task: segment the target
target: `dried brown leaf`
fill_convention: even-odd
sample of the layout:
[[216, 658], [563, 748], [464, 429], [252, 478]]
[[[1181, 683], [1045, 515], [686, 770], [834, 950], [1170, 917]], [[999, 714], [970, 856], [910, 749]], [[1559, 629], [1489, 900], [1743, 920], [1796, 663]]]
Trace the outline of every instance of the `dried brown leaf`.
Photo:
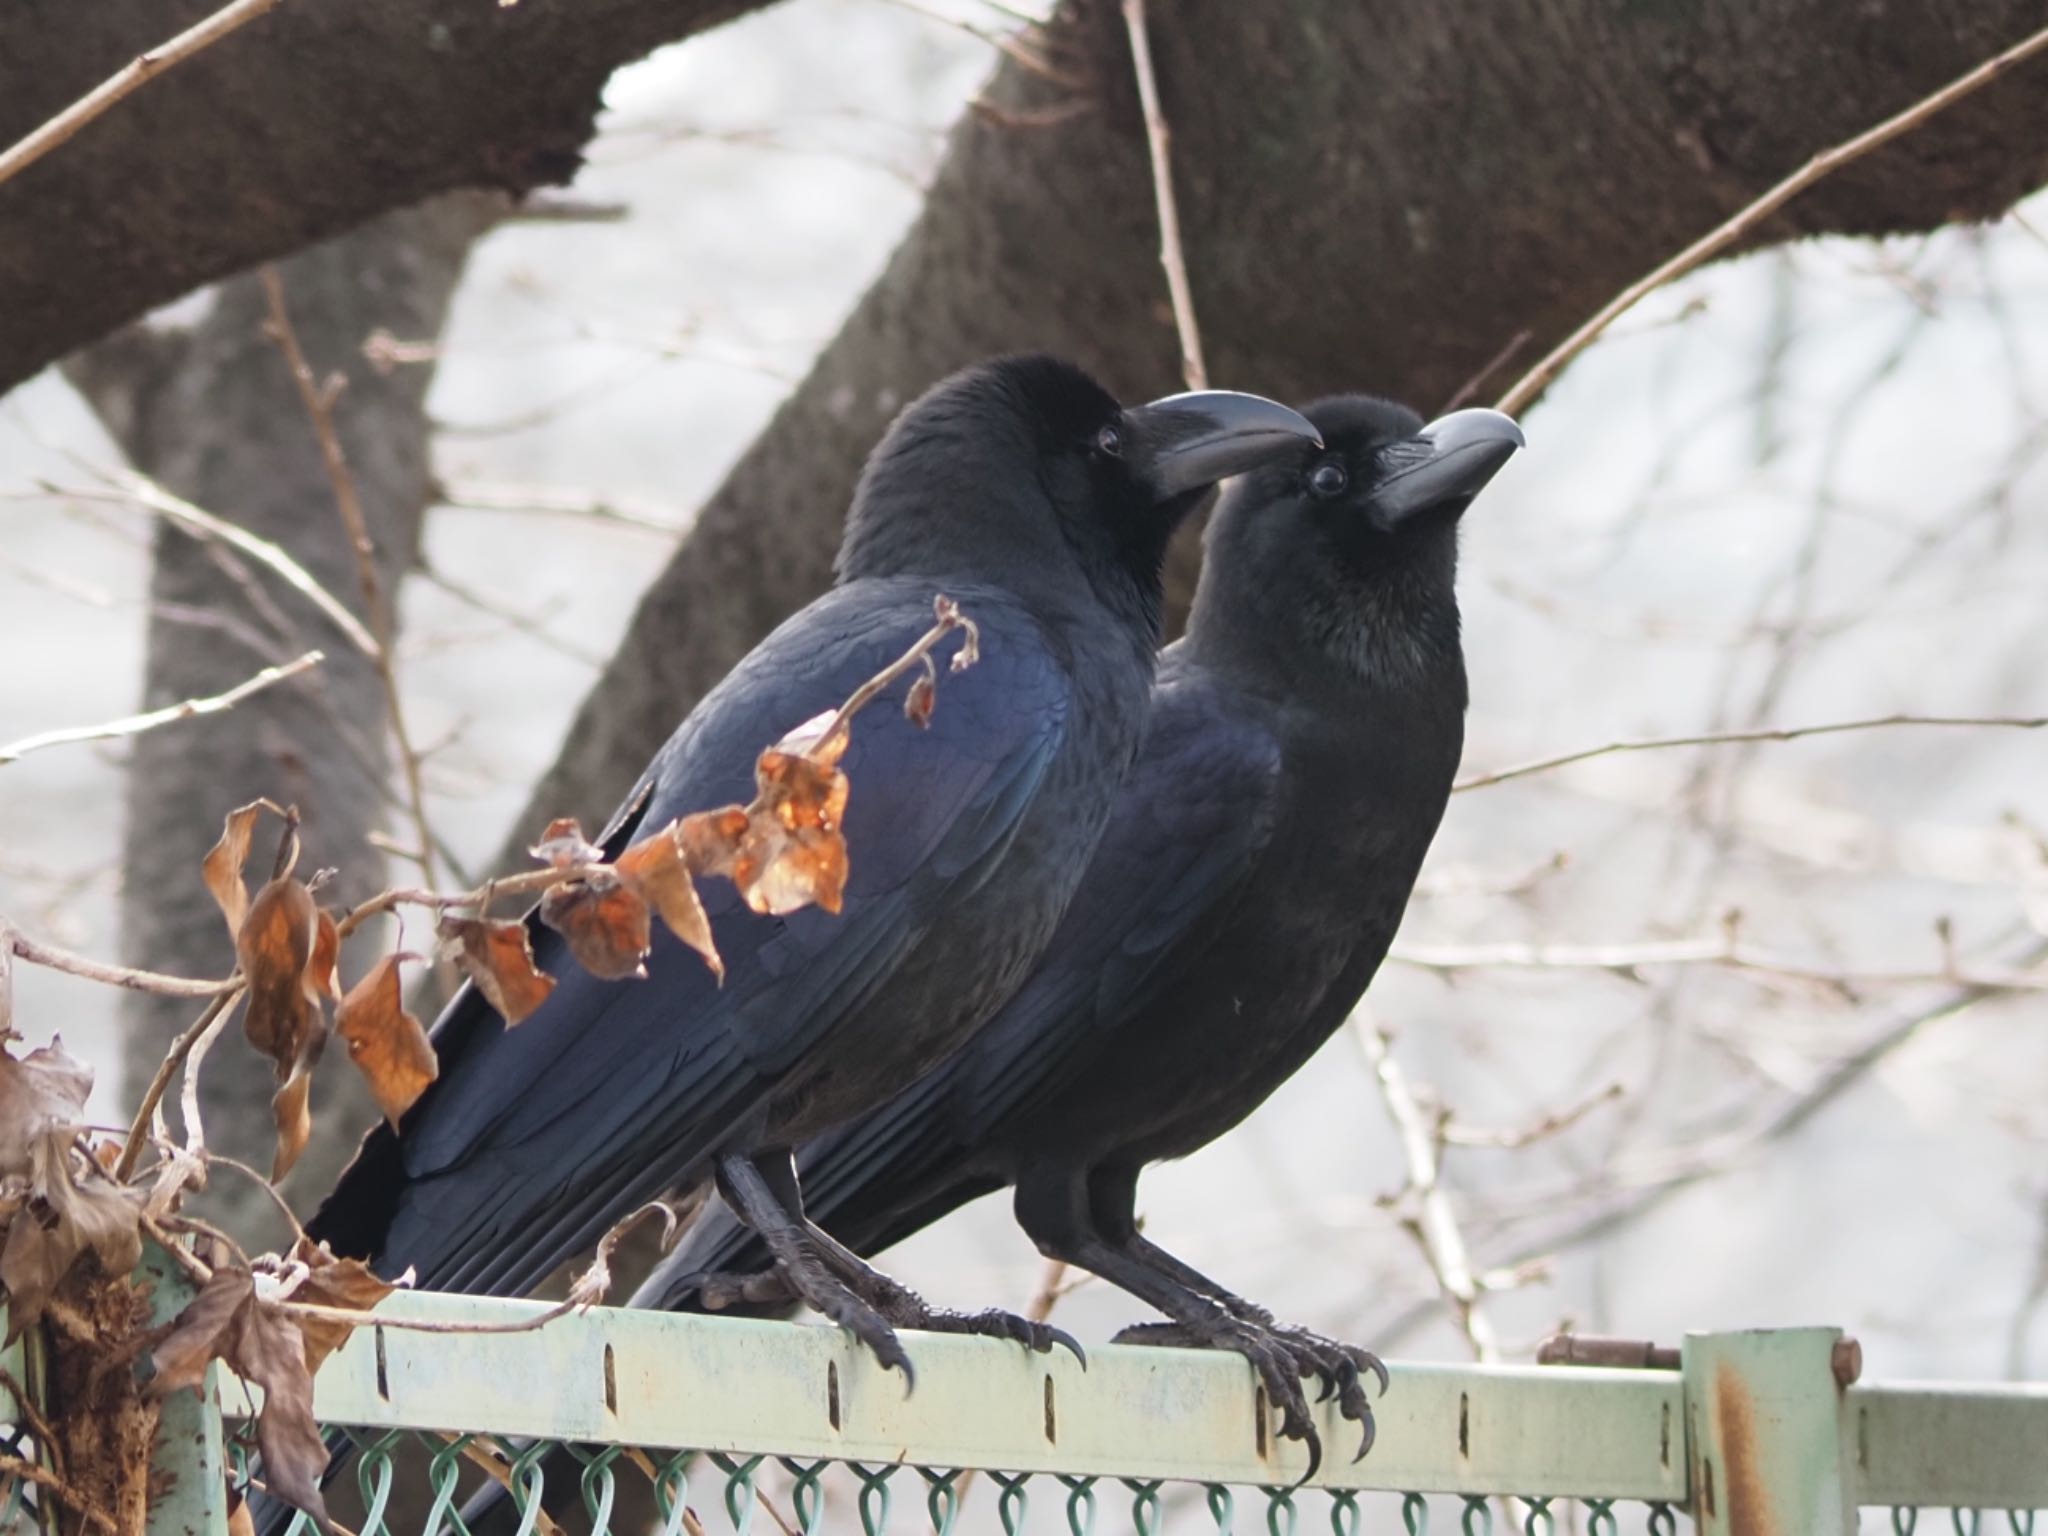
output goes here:
[[11, 1219], [4, 1248], [0, 1248], [0, 1280], [7, 1292], [7, 1341], [11, 1342], [41, 1317], [52, 1293], [68, 1274], [82, 1247], [75, 1226], [63, 1221], [48, 1201], [30, 1199]]
[[224, 1267], [218, 1269], [173, 1322], [170, 1331], [153, 1352], [157, 1371], [147, 1391], [156, 1399], [182, 1388], [202, 1388], [207, 1365], [217, 1358], [264, 1393], [257, 1428], [266, 1485], [274, 1493], [314, 1516], [324, 1530], [329, 1528], [318, 1484], [327, 1464], [327, 1453], [314, 1417], [307, 1342], [290, 1316], [256, 1294], [254, 1276], [249, 1269]]
[[906, 694], [904, 708], [905, 717], [921, 729], [928, 728], [935, 709], [937, 692], [935, 676], [928, 670], [915, 679]]
[[82, 1246], [94, 1252], [107, 1276], [123, 1276], [132, 1271], [141, 1260], [140, 1191], [119, 1186], [95, 1174], [80, 1183], [74, 1175], [72, 1152], [77, 1138], [68, 1130], [45, 1137], [37, 1150], [34, 1184], [62, 1220], [70, 1224]]
[[239, 934], [249, 906], [249, 899], [243, 875], [254, 827], [263, 810], [262, 802], [254, 802], [232, 810], [225, 819], [222, 836], [201, 862], [203, 881], [223, 913], [231, 936]]
[[92, 1068], [65, 1053], [60, 1036], [17, 1059], [0, 1047], [0, 1175], [29, 1173], [34, 1145], [53, 1130], [83, 1124], [84, 1105], [94, 1080]]
[[583, 864], [603, 862], [603, 852], [585, 838], [577, 818], [557, 818], [549, 823], [538, 842], [528, 850], [532, 856], [557, 869], [564, 869]]
[[683, 818], [678, 831], [685, 861], [694, 872], [729, 876], [754, 911], [778, 916], [812, 904], [834, 913], [840, 911], [847, 872], [847, 854], [841, 825], [849, 788], [845, 775], [834, 764], [846, 741], [845, 732], [813, 733], [814, 720], [783, 740], [811, 742], [806, 753], [767, 748], [756, 761], [757, 797], [747, 808], [732, 806]]
[[453, 946], [455, 961], [510, 1027], [524, 1020], [544, 1002], [555, 985], [554, 979], [534, 966], [527, 930], [522, 922], [459, 918], [444, 917], [438, 929], [442, 938]]
[[676, 936], [701, 955], [722, 983], [725, 968], [716, 947], [708, 918], [683, 855], [679, 822], [671, 822], [655, 834], [625, 849], [614, 862], [619, 874], [632, 886]]
[[[293, 1251], [293, 1258], [307, 1265], [307, 1275], [294, 1294], [294, 1300], [325, 1306], [367, 1311], [396, 1289], [356, 1259], [338, 1259], [324, 1243], [316, 1244], [302, 1237]], [[345, 1343], [354, 1325], [323, 1319], [302, 1318], [297, 1320], [304, 1339], [305, 1368], [311, 1376], [327, 1357]]]
[[319, 919], [313, 899], [303, 883], [287, 877], [268, 882], [251, 902], [236, 938], [238, 959], [246, 977], [247, 999], [244, 1027], [249, 1042], [276, 1063], [280, 1078], [287, 1074], [300, 1057], [306, 1040], [318, 1020], [317, 991], [308, 984]]
[[311, 1130], [310, 1098], [311, 1070], [309, 1064], [293, 1071], [274, 1096], [272, 1106], [277, 1138], [270, 1178], [274, 1182], [283, 1179], [303, 1153], [310, 1140]]
[[438, 1058], [419, 1020], [404, 1009], [399, 965], [404, 955], [385, 956], [344, 998], [336, 1015], [336, 1030], [346, 1043], [350, 1059], [365, 1077], [381, 1110], [393, 1129], [438, 1074]]
[[256, 1424], [268, 1490], [313, 1516], [323, 1531], [331, 1530], [319, 1486], [328, 1462], [327, 1450], [312, 1410], [312, 1379], [306, 1363], [307, 1346], [297, 1322], [273, 1304], [255, 1297], [237, 1312], [226, 1359], [243, 1379], [261, 1387], [265, 1398]]
[[254, 1300], [253, 1278], [249, 1270], [224, 1267], [217, 1270], [172, 1322], [169, 1333], [153, 1350], [155, 1373], [148, 1386], [148, 1396], [159, 1399], [179, 1389], [203, 1390], [206, 1366], [225, 1356], [241, 1311]]
[[543, 894], [539, 909], [540, 920], [565, 938], [574, 957], [593, 975], [610, 980], [645, 976], [644, 959], [651, 945], [649, 906], [631, 885], [609, 870], [600, 870], [583, 879], [552, 886]]
[[251, 901], [237, 939], [237, 955], [248, 985], [244, 1028], [249, 1042], [272, 1060], [281, 1085], [272, 1102], [278, 1136], [271, 1177], [279, 1180], [294, 1165], [310, 1138], [310, 1074], [324, 1047], [327, 1029], [321, 998], [331, 987], [337, 941], [333, 922], [317, 910], [306, 884], [282, 875], [265, 885]]
[[306, 972], [306, 986], [313, 995], [326, 997], [338, 1001], [342, 996], [338, 976], [340, 941], [338, 925], [329, 913], [321, 911], [316, 914], [316, 926], [312, 954]]
[[4, 1248], [0, 1248], [0, 1281], [7, 1289], [9, 1339], [41, 1317], [49, 1299], [84, 1252], [95, 1253], [105, 1274], [120, 1275], [130, 1272], [141, 1257], [138, 1194], [96, 1179], [82, 1186], [75, 1178], [71, 1156], [77, 1132], [67, 1127], [41, 1135], [32, 1148], [29, 1196], [12, 1215]]

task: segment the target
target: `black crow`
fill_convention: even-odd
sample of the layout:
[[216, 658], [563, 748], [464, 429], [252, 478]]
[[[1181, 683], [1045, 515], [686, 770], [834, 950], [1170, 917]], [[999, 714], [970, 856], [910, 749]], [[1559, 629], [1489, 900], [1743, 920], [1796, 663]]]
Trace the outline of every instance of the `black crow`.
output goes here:
[[913, 1299], [814, 1244], [803, 1225], [788, 1148], [877, 1105], [952, 1052], [1022, 981], [1066, 908], [1140, 741], [1156, 646], [1162, 555], [1170, 533], [1211, 484], [1317, 439], [1300, 415], [1258, 396], [1202, 391], [1127, 409], [1071, 364], [1019, 356], [965, 370], [906, 408], [870, 457], [849, 514], [834, 589], [782, 624], [701, 701], [662, 749], [601, 841], [608, 854], [680, 814], [751, 798], [756, 755], [794, 727], [832, 709], [930, 627], [934, 595], [950, 596], [981, 629], [981, 663], [943, 682], [928, 729], [882, 707], [860, 716], [842, 765], [852, 785], [844, 825], [850, 869], [842, 912], [756, 916], [722, 880], [703, 892], [726, 972], [723, 983], [665, 930], [657, 933], [646, 980], [599, 981], [572, 962], [558, 937], [535, 926], [535, 959], [559, 981], [545, 1005], [512, 1030], [473, 988], [456, 998], [433, 1031], [441, 1076], [394, 1133], [377, 1127], [307, 1230], [392, 1276], [410, 1267], [426, 1288], [524, 1293], [646, 1199], [709, 1177], [757, 1229], [795, 1292], [910, 1374], [891, 1326], [929, 1321]]
[[[1167, 650], [1152, 695], [1151, 729], [1080, 890], [1037, 971], [959, 1055], [880, 1110], [803, 1148], [799, 1161], [810, 1218], [860, 1254], [882, 1250], [976, 1196], [1012, 1184], [1017, 1218], [1042, 1252], [1109, 1279], [1170, 1317], [1119, 1337], [1229, 1348], [1247, 1355], [1291, 1435], [1319, 1455], [1300, 1378], [1319, 1374], [1370, 1443], [1372, 1422], [1360, 1370], [1384, 1373], [1370, 1354], [1282, 1324], [1141, 1236], [1134, 1215], [1136, 1178], [1149, 1162], [1188, 1155], [1237, 1124], [1315, 1053], [1357, 1003], [1387, 951], [1444, 808], [1460, 756], [1467, 693], [1454, 580], [1459, 515], [1524, 440], [1512, 420], [1489, 410], [1461, 410], [1432, 423], [1386, 401], [1346, 395], [1306, 409], [1325, 441], [1242, 477], [1224, 494], [1208, 531], [1207, 558], [1186, 638]], [[759, 1243], [714, 1205], [633, 1299], [636, 1306], [719, 1310], [787, 1301]]]

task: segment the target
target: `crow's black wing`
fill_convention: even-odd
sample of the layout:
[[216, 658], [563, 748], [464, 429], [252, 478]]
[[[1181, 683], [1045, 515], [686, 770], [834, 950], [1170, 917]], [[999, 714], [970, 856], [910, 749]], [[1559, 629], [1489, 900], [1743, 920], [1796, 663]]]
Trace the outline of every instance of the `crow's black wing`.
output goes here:
[[[1231, 707], [1206, 680], [1168, 676], [1156, 692], [1144, 752], [1115, 803], [1111, 820], [1067, 915], [1035, 973], [959, 1055], [881, 1109], [806, 1146], [799, 1157], [806, 1213], [841, 1241], [864, 1253], [877, 1252], [1004, 1181], [976, 1152], [1002, 1140], [1011, 1122], [1048, 1104], [1088, 1066], [1094, 1043], [1137, 1022], [1180, 958], [1200, 955], [1229, 917], [1271, 829], [1281, 775], [1280, 746], [1267, 730]], [[727, 1210], [714, 1205], [635, 1295], [633, 1304], [652, 1308], [688, 1305], [692, 1276], [714, 1270], [764, 1268], [768, 1255]]]
[[[1070, 688], [1035, 623], [998, 593], [954, 593], [983, 630], [983, 661], [940, 685], [937, 709], [927, 730], [908, 722], [894, 700], [876, 703], [858, 719], [847, 755], [849, 878], [840, 915], [810, 909], [777, 919], [751, 914], [726, 881], [707, 881], [702, 894], [728, 971], [723, 987], [681, 942], [660, 932], [643, 981], [602, 982], [581, 971], [551, 934], [538, 937], [535, 958], [559, 980], [547, 1003], [513, 1030], [472, 992], [455, 1001], [434, 1034], [442, 1075], [395, 1136], [377, 1131], [311, 1228], [347, 1249], [373, 1251], [389, 1273], [414, 1265], [424, 1285], [512, 1291], [529, 1288], [647, 1194], [679, 1181], [759, 1108], [780, 1075], [872, 993], [923, 936], [942, 906], [985, 877], [1009, 843], [1064, 735]], [[861, 582], [830, 593], [774, 633], [701, 703], [658, 757], [608, 841], [615, 847], [679, 814], [751, 798], [756, 755], [794, 727], [834, 707], [929, 627], [931, 591], [905, 582]]]

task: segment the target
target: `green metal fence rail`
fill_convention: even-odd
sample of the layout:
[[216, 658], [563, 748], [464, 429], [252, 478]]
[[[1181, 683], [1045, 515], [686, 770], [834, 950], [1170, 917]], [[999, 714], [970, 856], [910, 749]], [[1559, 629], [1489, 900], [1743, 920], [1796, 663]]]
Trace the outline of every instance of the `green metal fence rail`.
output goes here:
[[[433, 1333], [396, 1322], [513, 1323], [543, 1310], [535, 1303], [399, 1294], [321, 1370], [314, 1405], [322, 1422], [347, 1427], [364, 1453], [337, 1483], [335, 1517], [360, 1536], [463, 1530], [456, 1512], [485, 1477], [476, 1464], [487, 1448], [509, 1460], [520, 1528], [544, 1533], [543, 1500], [567, 1529], [705, 1533], [1050, 1531], [1358, 1536], [1366, 1531], [1675, 1531], [1689, 1524], [1712, 1536], [1855, 1531], [2048, 1532], [2048, 1387], [1863, 1384], [1837, 1330], [1814, 1329], [1689, 1336], [1677, 1370], [1394, 1365], [1372, 1454], [1350, 1462], [1357, 1431], [1323, 1405], [1324, 1467], [1301, 1489], [1302, 1449], [1276, 1438], [1248, 1369], [1233, 1356], [1104, 1345], [1087, 1364], [986, 1339], [915, 1335], [916, 1393], [829, 1327], [596, 1310], [519, 1333]], [[187, 1466], [151, 1508], [150, 1536], [216, 1536], [226, 1528], [225, 1484], [246, 1473], [247, 1388], [229, 1376], [217, 1389], [228, 1435], [185, 1432]], [[576, 1446], [574, 1468], [543, 1489], [544, 1460], [558, 1443]], [[573, 1511], [561, 1512], [562, 1477], [573, 1477]]]

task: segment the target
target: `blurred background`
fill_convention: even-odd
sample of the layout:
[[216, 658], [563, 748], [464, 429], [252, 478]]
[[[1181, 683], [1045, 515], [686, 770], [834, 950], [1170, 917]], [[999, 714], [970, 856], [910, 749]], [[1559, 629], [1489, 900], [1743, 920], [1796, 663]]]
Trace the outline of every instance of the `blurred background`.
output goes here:
[[[1524, 1359], [1560, 1325], [1675, 1343], [1682, 1330], [1828, 1322], [1858, 1335], [1874, 1376], [2016, 1377], [2048, 1371], [2048, 735], [2018, 724], [2048, 713], [2048, 204], [2034, 199], [1994, 223], [1881, 242], [1806, 240], [1712, 268], [1638, 306], [1527, 415], [1528, 446], [1465, 522], [1461, 587], [1472, 688], [1467, 777], [1611, 743], [1911, 716], [1975, 719], [1609, 754], [1457, 794], [1395, 951], [1354, 1026], [1235, 1135], [1141, 1184], [1148, 1233], [1285, 1318], [1404, 1357]], [[488, 869], [674, 543], [882, 269], [1018, 20], [972, 0], [803, 0], [663, 51], [615, 75], [588, 165], [554, 215], [501, 221], [474, 245], [441, 334], [362, 333], [389, 377], [426, 379], [434, 499], [400, 597], [399, 676], [432, 826], [455, 870]], [[153, 611], [150, 520], [93, 489], [136, 445], [108, 427], [106, 378], [49, 371], [0, 405], [0, 742], [138, 709]], [[120, 955], [124, 840], [152, 837], [133, 821], [136, 742], [51, 748], [0, 771], [0, 912], [48, 940], [100, 957]], [[1048, 1277], [997, 1197], [911, 1240], [889, 1268], [943, 1305], [1023, 1307]], [[16, 1027], [99, 1063], [95, 1112], [116, 1122], [140, 1088], [118, 1068], [136, 1026], [115, 992], [26, 966], [16, 976]], [[1057, 1298], [1057, 1321], [1100, 1340], [1142, 1311], [1110, 1287], [1084, 1283]], [[1434, 409], [1363, 338], [1349, 382]], [[150, 740], [207, 775], [213, 723], [199, 720]], [[317, 1090], [323, 1117], [368, 1123], [332, 1065]], [[211, 830], [248, 785], [219, 783], [217, 802], [164, 809]], [[320, 1190], [317, 1159], [287, 1186], [303, 1208]], [[158, 322], [204, 324], [205, 294]], [[205, 909], [196, 877], [159, 898]]]

